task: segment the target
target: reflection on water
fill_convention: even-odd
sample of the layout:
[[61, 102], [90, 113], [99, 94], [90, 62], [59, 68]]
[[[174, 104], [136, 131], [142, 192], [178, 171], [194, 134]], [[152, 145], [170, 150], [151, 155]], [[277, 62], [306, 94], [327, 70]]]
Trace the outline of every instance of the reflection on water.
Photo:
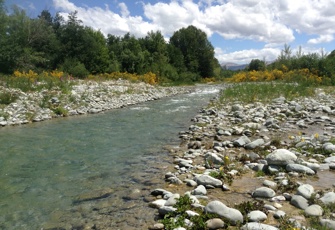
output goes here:
[[[119, 197], [126, 189], [139, 182], [149, 185], [153, 181], [152, 174], [159, 171], [165, 155], [161, 150], [166, 143], [177, 142], [177, 133], [187, 127], [191, 118], [219, 90], [216, 89], [199, 89], [197, 93], [183, 95], [112, 111], [92, 116], [85, 116], [73, 117], [14, 127], [7, 127], [0, 129], [0, 229], [37, 229], [50, 220], [59, 218], [60, 214], [73, 208], [73, 202], [79, 195], [95, 191], [102, 191], [107, 188], [116, 190], [112, 197]], [[110, 201], [119, 211], [115, 210], [119, 215], [124, 211], [120, 210], [125, 207], [121, 197], [116, 200]], [[116, 202], [120, 202], [119, 207]]]

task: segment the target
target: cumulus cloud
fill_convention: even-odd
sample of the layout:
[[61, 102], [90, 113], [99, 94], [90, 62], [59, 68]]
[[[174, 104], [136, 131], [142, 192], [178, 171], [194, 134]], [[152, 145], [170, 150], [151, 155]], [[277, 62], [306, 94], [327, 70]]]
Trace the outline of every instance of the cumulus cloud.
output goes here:
[[334, 40], [334, 36], [332, 35], [321, 35], [317, 38], [313, 39], [311, 39], [307, 42], [310, 44], [312, 44], [327, 43], [332, 41]]
[[119, 12], [114, 12], [108, 8], [94, 7], [83, 7], [75, 5], [69, 0], [53, 0], [56, 9], [61, 11], [65, 19], [69, 12], [78, 11], [78, 17], [84, 24], [100, 30], [106, 35], [111, 34], [121, 36], [128, 32], [138, 37], [143, 37], [151, 30], [155, 31], [160, 30], [166, 38], [170, 37], [173, 33], [183, 27], [193, 25], [202, 30], [210, 37], [214, 34], [220, 35], [223, 40], [233, 39], [250, 40], [264, 43], [264, 48], [260, 50], [245, 50], [228, 54], [217, 49], [219, 60], [236, 58], [239, 63], [244, 59], [247, 63], [254, 57], [264, 56], [268, 60], [275, 58], [280, 51], [278, 47], [284, 44], [289, 44], [295, 40], [294, 31], [303, 34], [317, 36], [307, 42], [311, 45], [315, 45], [333, 41], [335, 32], [335, 0], [308, 0], [300, 1], [282, 0], [278, 1], [268, 0], [163, 0], [154, 3], [141, 0], [137, 7], [142, 7], [142, 15], [131, 16], [130, 2], [113, 1], [118, 6]]
[[230, 62], [238, 64], [242, 64], [249, 63], [253, 59], [259, 59], [267, 61], [272, 61], [276, 59], [280, 53], [280, 49], [276, 48], [251, 49], [247, 50], [243, 50], [232, 52], [227, 52], [220, 48], [216, 48], [215, 51], [216, 57], [219, 61], [221, 63], [230, 63]]
[[104, 35], [110, 34], [122, 36], [128, 32], [138, 37], [142, 37], [146, 35], [150, 30], [156, 31], [158, 27], [151, 23], [144, 21], [141, 16], [131, 16], [127, 6], [125, 3], [119, 3], [118, 6], [120, 10], [120, 14], [112, 11], [109, 9], [108, 4], [105, 8], [97, 7], [90, 8], [88, 7], [83, 7], [77, 6], [68, 0], [53, 0], [54, 5], [56, 9], [61, 10], [61, 14], [65, 19], [70, 12], [78, 11], [78, 17], [84, 24], [93, 28], [101, 31]]

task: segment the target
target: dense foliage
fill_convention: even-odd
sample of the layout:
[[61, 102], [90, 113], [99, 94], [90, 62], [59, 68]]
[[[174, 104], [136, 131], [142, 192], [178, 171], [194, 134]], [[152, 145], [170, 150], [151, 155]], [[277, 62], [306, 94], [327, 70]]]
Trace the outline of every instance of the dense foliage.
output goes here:
[[252, 60], [246, 70], [235, 73], [229, 80], [232, 82], [239, 82], [270, 81], [277, 80], [289, 82], [302, 82], [312, 84], [335, 85], [335, 49], [328, 55], [321, 52], [320, 54], [315, 53], [309, 54], [303, 54], [300, 47], [295, 55], [292, 55], [291, 46], [285, 45], [277, 59], [272, 63], [266, 66], [265, 62], [258, 59]]
[[74, 77], [85, 78], [90, 74], [100, 74], [116, 72], [124, 72], [141, 75], [151, 72], [158, 76], [160, 82], [178, 81], [182, 82], [191, 81], [212, 77], [221, 77], [223, 72], [218, 62], [214, 56], [214, 50], [207, 38], [205, 33], [193, 26], [181, 29], [172, 35], [170, 42], [166, 42], [160, 31], [150, 32], [143, 38], [137, 38], [129, 33], [121, 37], [110, 34], [106, 37], [99, 31], [83, 25], [82, 21], [78, 19], [77, 12], [71, 12], [66, 20], [59, 14], [52, 16], [49, 11], [43, 10], [37, 18], [29, 18], [25, 11], [14, 5], [9, 15], [4, 6], [4, 0], [0, 0], [0, 73], [11, 74], [15, 71], [27, 72], [31, 70], [37, 73], [58, 69]]

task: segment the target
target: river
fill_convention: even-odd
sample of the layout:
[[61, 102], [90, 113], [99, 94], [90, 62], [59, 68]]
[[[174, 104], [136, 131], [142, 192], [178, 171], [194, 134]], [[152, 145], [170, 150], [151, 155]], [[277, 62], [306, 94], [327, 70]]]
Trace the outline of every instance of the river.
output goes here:
[[171, 160], [164, 149], [165, 145], [179, 145], [178, 132], [187, 129], [190, 124], [190, 119], [217, 94], [220, 89], [216, 86], [198, 86], [194, 93], [172, 97], [97, 114], [56, 119], [39, 123], [34, 123], [22, 126], [0, 128], [0, 229], [142, 229], [153, 221], [155, 210], [151, 210], [144, 201], [146, 195], [156, 186], [165, 186], [162, 176], [166, 172], [162, 171]]

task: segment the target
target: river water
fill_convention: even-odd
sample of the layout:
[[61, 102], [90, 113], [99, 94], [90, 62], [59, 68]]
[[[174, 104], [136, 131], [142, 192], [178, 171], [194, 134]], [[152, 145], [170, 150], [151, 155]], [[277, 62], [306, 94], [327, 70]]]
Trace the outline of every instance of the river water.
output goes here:
[[190, 119], [218, 93], [219, 88], [215, 86], [199, 86], [194, 93], [172, 97], [119, 109], [96, 115], [81, 116], [58, 119], [21, 126], [0, 128], [0, 229], [7, 229], [143, 229], [154, 217], [154, 210], [149, 209], [143, 199], [154, 186], [165, 186], [162, 178], [164, 166], [170, 162], [167, 151], [163, 150], [166, 145], [179, 145], [178, 132], [187, 129], [190, 123]]

